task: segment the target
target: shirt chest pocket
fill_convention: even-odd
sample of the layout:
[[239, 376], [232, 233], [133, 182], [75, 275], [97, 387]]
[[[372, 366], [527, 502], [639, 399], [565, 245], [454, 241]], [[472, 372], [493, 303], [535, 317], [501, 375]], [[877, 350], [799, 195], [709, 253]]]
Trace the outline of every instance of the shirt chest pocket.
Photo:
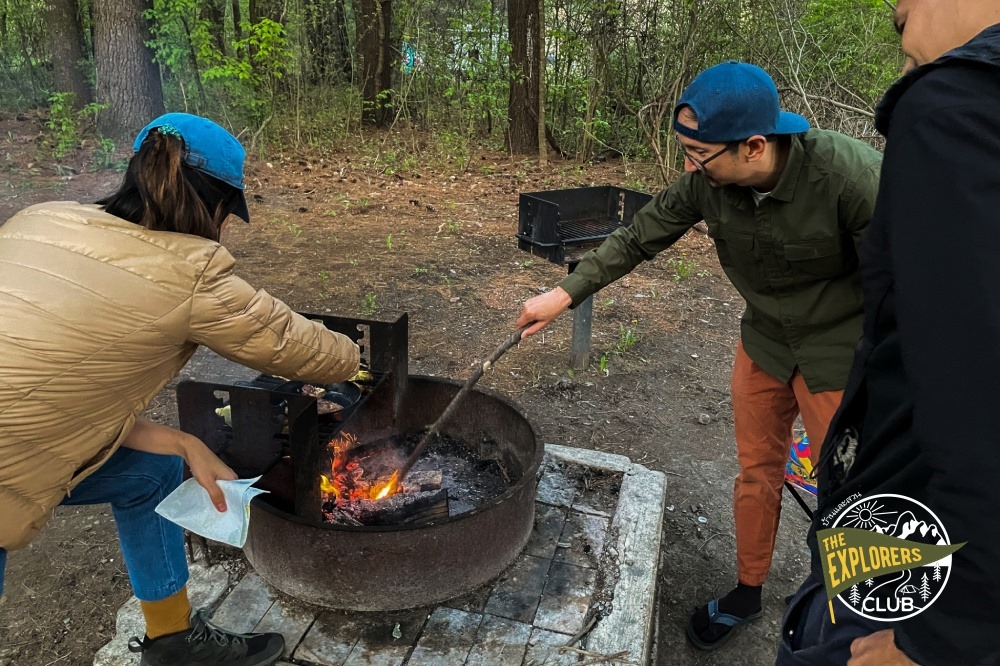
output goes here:
[[717, 229], [714, 238], [720, 262], [724, 268], [729, 268], [749, 278], [756, 278], [759, 273], [758, 263], [755, 253], [755, 240], [752, 233], [744, 233], [728, 230]]
[[839, 277], [847, 272], [848, 268], [843, 246], [842, 237], [838, 235], [828, 238], [790, 242], [783, 245], [784, 254], [791, 271], [795, 274], [827, 278]]

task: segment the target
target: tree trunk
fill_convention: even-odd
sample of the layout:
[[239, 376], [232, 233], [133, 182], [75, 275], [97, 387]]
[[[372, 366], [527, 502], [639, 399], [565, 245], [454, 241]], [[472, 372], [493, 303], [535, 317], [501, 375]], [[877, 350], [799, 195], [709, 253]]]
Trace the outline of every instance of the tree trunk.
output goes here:
[[339, 82], [350, 69], [345, 29], [346, 24], [343, 0], [308, 0], [306, 6], [306, 33], [308, 38], [310, 63], [307, 67], [310, 83], [318, 83]]
[[394, 120], [391, 96], [393, 73], [397, 65], [401, 46], [393, 43], [393, 9], [391, 0], [359, 0], [356, 4], [356, 40], [361, 63], [360, 80], [364, 106], [362, 114], [362, 122], [386, 128]]
[[342, 63], [341, 70], [347, 80], [351, 80], [354, 69], [354, 64], [351, 57], [350, 42], [345, 4], [344, 0], [334, 0], [334, 11], [337, 29], [337, 36], [335, 42], [335, 49]]
[[267, 18], [278, 23], [283, 23], [283, 7], [282, 3], [276, 0], [250, 0], [248, 6], [250, 17], [250, 21], [253, 25], [257, 23], [263, 18]]
[[235, 41], [241, 41], [244, 37], [242, 27], [242, 18], [240, 4], [240, 0], [232, 0], [231, 5], [232, 9]]
[[49, 29], [49, 37], [53, 66], [53, 83], [56, 91], [74, 93], [74, 108], [79, 109], [93, 101], [92, 90], [85, 74], [85, 53], [82, 27], [75, 0], [49, 0], [46, 5], [46, 19]]
[[537, 11], [539, 27], [539, 40], [537, 77], [539, 90], [536, 122], [539, 166], [543, 168], [547, 166], [546, 121], [545, 102], [545, 86], [546, 52], [544, 40], [545, 30], [544, 0], [537, 0]]
[[[284, 27], [283, 18], [283, 3], [277, 0], [249, 0], [248, 4], [249, 22], [251, 26], [256, 25], [266, 18], [280, 24]], [[250, 58], [252, 67], [259, 72], [260, 65], [256, 59], [259, 48], [251, 44], [248, 48], [248, 55]], [[266, 85], [271, 89], [269, 94], [272, 98], [273, 103], [274, 85], [273, 77]]]
[[381, 65], [379, 76], [380, 97], [378, 107], [378, 123], [380, 127], [387, 127], [392, 124], [394, 113], [392, 99], [388, 93], [392, 90], [393, 84], [392, 76], [398, 66], [398, 55], [401, 50], [401, 45], [394, 45], [392, 40], [394, 15], [393, 13], [392, 0], [381, 0], [380, 4], [381, 14]]
[[150, 38], [148, 23], [142, 13], [150, 7], [142, 0], [94, 0], [95, 31], [95, 60], [98, 77], [98, 98], [109, 105], [101, 120], [101, 129], [108, 136], [124, 138], [134, 133], [164, 111], [162, 88], [158, 67], [153, 61], [152, 54], [145, 44]]
[[510, 57], [511, 79], [509, 89], [508, 116], [508, 147], [513, 154], [535, 154], [538, 149], [537, 114], [539, 95], [539, 85], [537, 67], [540, 60], [540, 41], [537, 0], [508, 0], [508, 27], [512, 51]]
[[209, 30], [216, 47], [221, 54], [225, 55], [227, 52], [227, 41], [225, 38], [225, 15], [226, 13], [225, 0], [207, 0], [203, 5], [205, 13], [209, 23]]

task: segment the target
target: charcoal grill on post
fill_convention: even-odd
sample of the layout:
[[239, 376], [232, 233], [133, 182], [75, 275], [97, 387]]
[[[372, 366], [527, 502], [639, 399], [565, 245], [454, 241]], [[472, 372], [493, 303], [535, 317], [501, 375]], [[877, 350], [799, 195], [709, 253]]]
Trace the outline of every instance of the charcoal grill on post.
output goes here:
[[[341, 422], [319, 418], [315, 398], [282, 392], [266, 375], [246, 385], [183, 381], [177, 387], [180, 428], [201, 438], [243, 477], [264, 475], [257, 485], [271, 492], [252, 499], [246, 556], [260, 577], [284, 593], [317, 605], [346, 610], [387, 611], [434, 604], [468, 592], [494, 579], [516, 559], [528, 541], [534, 522], [534, 500], [542, 451], [530, 424], [518, 407], [494, 393], [475, 388], [441, 433], [466, 444], [479, 460], [497, 460], [511, 473], [512, 483], [504, 492], [467, 512], [422, 525], [355, 526], [324, 523], [319, 478], [328, 440], [341, 432], [356, 435], [359, 445], [425, 427], [445, 410], [461, 384], [440, 378], [407, 375], [407, 317], [391, 323], [346, 318], [306, 315], [357, 341], [375, 379], [374, 388], [346, 411]], [[225, 399], [231, 407], [231, 426], [215, 413]]]
[[[519, 248], [558, 264], [568, 264], [568, 272], [572, 273], [586, 252], [596, 247], [616, 229], [631, 224], [634, 214], [651, 200], [651, 195], [636, 191], [613, 186], [599, 186], [519, 194], [519, 226], [517, 235]], [[574, 309], [573, 338], [571, 364], [575, 369], [584, 369], [589, 365], [593, 297], [589, 297]]]

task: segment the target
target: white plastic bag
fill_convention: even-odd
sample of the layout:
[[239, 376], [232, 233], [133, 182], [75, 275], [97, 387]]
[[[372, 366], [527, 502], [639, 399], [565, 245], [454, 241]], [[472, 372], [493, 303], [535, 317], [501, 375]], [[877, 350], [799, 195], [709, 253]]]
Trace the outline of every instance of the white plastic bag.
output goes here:
[[215, 507], [207, 491], [192, 478], [185, 481], [155, 508], [156, 513], [186, 529], [207, 538], [241, 548], [245, 543], [248, 531], [251, 499], [259, 494], [269, 492], [251, 487], [261, 476], [252, 479], [220, 480], [218, 484], [224, 495], [227, 508], [225, 512], [219, 512]]

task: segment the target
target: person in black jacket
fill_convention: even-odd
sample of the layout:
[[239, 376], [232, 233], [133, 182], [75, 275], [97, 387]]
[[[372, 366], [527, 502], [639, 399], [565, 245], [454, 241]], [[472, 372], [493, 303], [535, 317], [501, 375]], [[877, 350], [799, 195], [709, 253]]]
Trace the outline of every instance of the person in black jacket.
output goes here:
[[[861, 256], [865, 317], [864, 330], [840, 408], [831, 426], [820, 465], [819, 506], [809, 537], [813, 571], [791, 601], [783, 621], [777, 664], [848, 664], [855, 666], [906, 664], [1000, 664], [1000, 423], [1000, 183], [1000, 0], [900, 0], [894, 14], [904, 53], [917, 64], [887, 92], [877, 111], [876, 126], [887, 139], [876, 209]], [[825, 593], [817, 530], [828, 528], [845, 507], [871, 496], [899, 494], [922, 504], [939, 519], [952, 544], [966, 543], [954, 554], [938, 596], [920, 612], [888, 623], [860, 615], [839, 597], [829, 604]]]

